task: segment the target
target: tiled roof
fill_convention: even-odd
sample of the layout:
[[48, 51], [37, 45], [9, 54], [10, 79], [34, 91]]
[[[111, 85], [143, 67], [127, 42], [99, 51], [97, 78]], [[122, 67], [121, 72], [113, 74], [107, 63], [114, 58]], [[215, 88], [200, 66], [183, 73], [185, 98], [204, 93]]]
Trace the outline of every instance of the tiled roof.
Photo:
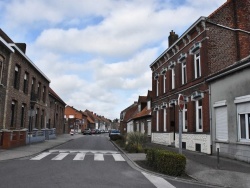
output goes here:
[[134, 105], [134, 106], [130, 108], [126, 111], [125, 118], [124, 116], [123, 121], [125, 121], [125, 122], [132, 118], [133, 118], [133, 116], [137, 113], [138, 105]]
[[137, 119], [142, 118], [148, 116], [152, 115], [151, 114], [151, 108], [149, 111], [146, 106], [142, 111], [137, 113], [137, 114], [134, 115], [132, 119]]

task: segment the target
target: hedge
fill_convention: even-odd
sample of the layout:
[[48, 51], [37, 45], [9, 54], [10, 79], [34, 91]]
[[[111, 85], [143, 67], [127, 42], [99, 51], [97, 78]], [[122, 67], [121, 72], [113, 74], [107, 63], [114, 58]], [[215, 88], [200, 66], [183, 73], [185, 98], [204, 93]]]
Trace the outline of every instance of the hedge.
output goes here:
[[183, 173], [184, 175], [186, 164], [186, 158], [184, 155], [169, 151], [160, 149], [147, 149], [146, 156], [147, 162], [149, 166], [150, 166], [159, 172], [167, 175], [176, 176], [181, 176]]

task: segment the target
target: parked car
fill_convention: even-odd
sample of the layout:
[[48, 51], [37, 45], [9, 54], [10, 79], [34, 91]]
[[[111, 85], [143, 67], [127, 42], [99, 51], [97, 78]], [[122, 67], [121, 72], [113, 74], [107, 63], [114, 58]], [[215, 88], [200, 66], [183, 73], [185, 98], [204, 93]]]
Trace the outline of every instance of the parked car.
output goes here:
[[90, 129], [84, 129], [84, 131], [82, 132], [84, 135], [88, 135], [86, 134], [91, 135], [92, 134]]
[[95, 132], [95, 134], [101, 134], [101, 131], [98, 129], [96, 129]]
[[92, 134], [96, 134], [96, 130], [94, 129], [92, 129], [91, 132]]
[[109, 133], [109, 136], [111, 140], [115, 140], [120, 139], [121, 135], [119, 130], [115, 129], [111, 129]]

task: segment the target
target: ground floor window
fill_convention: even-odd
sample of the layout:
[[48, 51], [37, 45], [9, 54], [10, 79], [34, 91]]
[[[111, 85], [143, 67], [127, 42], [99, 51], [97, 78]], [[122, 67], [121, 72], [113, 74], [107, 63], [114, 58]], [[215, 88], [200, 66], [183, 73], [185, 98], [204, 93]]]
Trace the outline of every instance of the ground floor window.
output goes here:
[[202, 100], [199, 100], [195, 101], [196, 105], [196, 131], [198, 132], [202, 132], [203, 128], [203, 124], [202, 109]]
[[244, 114], [239, 114], [239, 119], [240, 135], [240, 139], [250, 140], [250, 113], [246, 113]]

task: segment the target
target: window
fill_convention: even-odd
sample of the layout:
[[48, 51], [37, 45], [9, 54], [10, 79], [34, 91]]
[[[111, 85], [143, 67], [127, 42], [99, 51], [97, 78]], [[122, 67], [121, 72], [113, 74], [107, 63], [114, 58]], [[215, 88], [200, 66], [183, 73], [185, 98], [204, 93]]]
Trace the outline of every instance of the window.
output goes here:
[[166, 108], [164, 108], [163, 111], [163, 116], [164, 128], [164, 132], [168, 131], [167, 130], [166, 121], [167, 123], [167, 115]]
[[24, 127], [25, 117], [25, 104], [22, 104], [21, 113], [21, 123], [20, 127], [23, 128]]
[[43, 102], [46, 102], [46, 86], [44, 86], [43, 89]]
[[186, 83], [187, 83], [187, 75], [186, 66], [186, 62], [183, 62], [182, 65], [182, 85]]
[[3, 73], [3, 60], [4, 60], [2, 56], [0, 56], [0, 85], [2, 83]]
[[202, 132], [203, 128], [202, 109], [202, 100], [197, 100], [196, 102], [195, 100], [196, 106], [196, 131], [198, 132]]
[[166, 93], [166, 78], [167, 80], [166, 74], [164, 74], [163, 79], [163, 92]]
[[157, 109], [156, 114], [156, 130], [158, 133], [159, 129], [159, 111]]
[[39, 129], [38, 128], [38, 123], [39, 121], [38, 120], [39, 108], [37, 108], [35, 118], [35, 128]]
[[175, 72], [174, 68], [171, 69], [172, 75], [172, 89], [175, 89]]
[[228, 125], [227, 120], [228, 122], [227, 118], [228, 120], [227, 113], [227, 106], [220, 106], [215, 108], [215, 122], [216, 130], [215, 128], [216, 134], [216, 140], [223, 141], [228, 141]]
[[238, 131], [239, 141], [248, 142], [250, 141], [250, 95], [245, 95], [247, 96], [243, 96], [237, 97], [235, 98], [234, 103], [236, 103], [237, 107], [238, 121]]
[[23, 91], [26, 95], [28, 91], [28, 73], [25, 72], [24, 77], [23, 87]]
[[12, 101], [11, 106], [11, 122], [10, 127], [13, 127], [11, 128], [15, 127], [14, 124], [15, 124], [15, 120], [16, 114], [15, 115], [16, 111], [16, 101]]
[[44, 110], [42, 110], [41, 115], [41, 123], [40, 128], [43, 129], [44, 127]]
[[147, 109], [150, 110], [151, 108], [151, 101], [149, 99], [147, 102]]
[[240, 135], [240, 139], [249, 140], [250, 140], [250, 113], [246, 113], [244, 114], [239, 114]]
[[138, 112], [142, 111], [141, 110], [141, 104], [139, 104], [138, 107]]
[[15, 68], [14, 77], [14, 81], [13, 85], [15, 89], [19, 89], [19, 79], [20, 71], [20, 67], [16, 65]]
[[195, 74], [195, 78], [201, 77], [201, 73], [200, 58], [200, 53], [199, 52], [195, 54], [194, 55], [194, 64]]
[[157, 78], [156, 83], [156, 96], [160, 95], [159, 94], [159, 80]]
[[41, 89], [41, 83], [39, 81], [37, 88], [37, 95], [38, 99], [40, 99]]
[[183, 115], [183, 132], [187, 132], [188, 123], [187, 118], [187, 104], [184, 104], [183, 113], [182, 111]]

